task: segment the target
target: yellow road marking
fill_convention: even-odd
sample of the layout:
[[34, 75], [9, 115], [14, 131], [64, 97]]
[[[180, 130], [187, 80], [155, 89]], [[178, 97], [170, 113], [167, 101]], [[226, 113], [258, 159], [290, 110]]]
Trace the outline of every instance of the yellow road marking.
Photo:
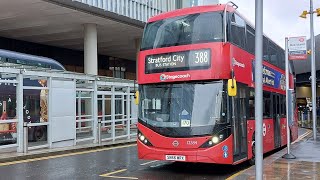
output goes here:
[[108, 173], [100, 175], [100, 176], [105, 177], [115, 174], [120, 173], [128, 170], [126, 169], [122, 169], [120, 170], [119, 170]]
[[310, 134], [312, 131], [311, 130], [307, 130], [307, 132], [297, 138], [292, 144], [296, 143], [300, 141]]
[[131, 145], [127, 145], [112, 147], [104, 148], [92, 150], [79, 152], [65, 154], [57, 155], [50, 156], [37, 158], [22, 160], [14, 161], [10, 162], [0, 163], [0, 167], [3, 166], [7, 166], [16, 164], [32, 162], [37, 161], [52, 159], [64, 157], [79, 155], [91, 153], [105, 151], [115, 149], [125, 148], [129, 147], [136, 146], [136, 144], [129, 144]]
[[249, 169], [250, 168], [247, 168], [243, 170], [238, 172], [238, 173], [235, 174], [227, 178], [226, 180], [230, 180], [234, 178], [239, 175], [245, 171]]
[[111, 176], [118, 173], [121, 173], [127, 171], [127, 169], [122, 169], [120, 170], [119, 170], [108, 173], [100, 175], [100, 177], [105, 177], [119, 179], [139, 179], [135, 177], [130, 177], [116, 176]]
[[102, 176], [105, 177], [119, 179], [137, 179], [139, 178], [133, 177], [128, 177], [114, 176]]
[[[291, 144], [293, 144], [300, 141], [307, 136], [312, 132], [311, 130], [307, 130], [307, 132], [297, 138], [297, 140], [296, 140]], [[245, 171], [249, 169], [251, 167], [247, 168], [234, 174], [226, 179], [226, 180], [230, 180], [241, 174]]]
[[145, 163], [139, 164], [142, 166], [153, 163], [159, 161], [157, 160], [153, 160], [155, 161], [150, 161]]

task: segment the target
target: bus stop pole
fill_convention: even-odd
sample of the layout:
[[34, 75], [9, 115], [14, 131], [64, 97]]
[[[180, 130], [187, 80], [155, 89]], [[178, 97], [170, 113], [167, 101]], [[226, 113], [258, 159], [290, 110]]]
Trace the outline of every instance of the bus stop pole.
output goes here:
[[23, 125], [24, 140], [23, 152], [26, 153], [28, 153], [28, 123], [26, 122], [24, 122]]
[[[292, 102], [289, 102], [289, 96], [291, 96], [292, 95], [290, 90], [289, 89], [289, 63], [288, 52], [289, 54], [288, 45], [288, 38], [285, 38], [285, 65], [286, 83], [286, 115], [287, 119], [286, 123], [287, 131], [287, 154], [286, 154], [283, 156], [282, 157], [286, 159], [293, 159], [297, 158], [295, 156], [291, 154], [290, 149], [291, 142], [290, 141], [290, 133], [289, 122], [290, 118], [293, 118], [292, 113], [292, 105], [291, 107]], [[290, 98], [291, 100], [293, 99], [291, 98]], [[290, 110], [288, 109], [291, 108]]]
[[262, 78], [263, 72], [262, 64], [263, 50], [263, 0], [255, 0], [255, 23], [256, 27], [255, 36], [255, 121], [255, 160], [256, 180], [263, 180], [263, 117], [263, 106], [262, 108], [263, 100], [263, 82]]
[[315, 43], [314, 30], [313, 11], [313, 0], [310, 0], [310, 30], [311, 48], [311, 71], [312, 97], [312, 112], [313, 130], [313, 138], [315, 142], [317, 138], [317, 129], [316, 127], [317, 117], [316, 110], [317, 112], [316, 97], [316, 72], [315, 53]]

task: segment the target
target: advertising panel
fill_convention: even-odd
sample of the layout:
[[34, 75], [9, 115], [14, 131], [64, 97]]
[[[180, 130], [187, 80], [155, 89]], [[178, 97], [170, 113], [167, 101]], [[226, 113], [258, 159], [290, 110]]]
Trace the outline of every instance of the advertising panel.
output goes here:
[[[286, 86], [285, 88], [286, 83], [285, 74], [282, 73], [265, 65], [263, 65], [263, 85], [271, 87], [277, 89], [281, 90], [285, 90]], [[254, 76], [255, 78], [255, 63], [253, 60], [252, 65], [252, 74], [253, 82], [255, 81]]]

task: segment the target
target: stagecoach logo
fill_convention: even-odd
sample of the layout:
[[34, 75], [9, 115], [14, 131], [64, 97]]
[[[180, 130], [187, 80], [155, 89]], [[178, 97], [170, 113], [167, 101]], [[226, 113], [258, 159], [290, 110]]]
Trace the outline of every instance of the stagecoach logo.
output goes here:
[[170, 80], [180, 79], [189, 78], [191, 77], [191, 75], [187, 73], [188, 74], [174, 75], [170, 75], [162, 74], [160, 75], [160, 79], [161, 81]]
[[245, 64], [237, 61], [234, 57], [232, 60], [233, 66], [237, 66], [243, 68], [245, 68]]
[[179, 142], [176, 140], [174, 141], [173, 141], [172, 145], [175, 147], [179, 146]]
[[165, 78], [165, 74], [161, 74], [160, 77], [161, 82], [162, 81], [167, 80]]

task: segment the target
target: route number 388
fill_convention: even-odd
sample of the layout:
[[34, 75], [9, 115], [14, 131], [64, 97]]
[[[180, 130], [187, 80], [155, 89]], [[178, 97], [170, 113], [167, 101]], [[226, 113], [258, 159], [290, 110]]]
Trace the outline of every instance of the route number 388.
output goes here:
[[208, 52], [197, 52], [195, 53], [196, 57], [195, 63], [198, 63], [196, 64], [200, 63], [200, 64], [204, 63], [208, 63], [209, 57], [208, 56]]

